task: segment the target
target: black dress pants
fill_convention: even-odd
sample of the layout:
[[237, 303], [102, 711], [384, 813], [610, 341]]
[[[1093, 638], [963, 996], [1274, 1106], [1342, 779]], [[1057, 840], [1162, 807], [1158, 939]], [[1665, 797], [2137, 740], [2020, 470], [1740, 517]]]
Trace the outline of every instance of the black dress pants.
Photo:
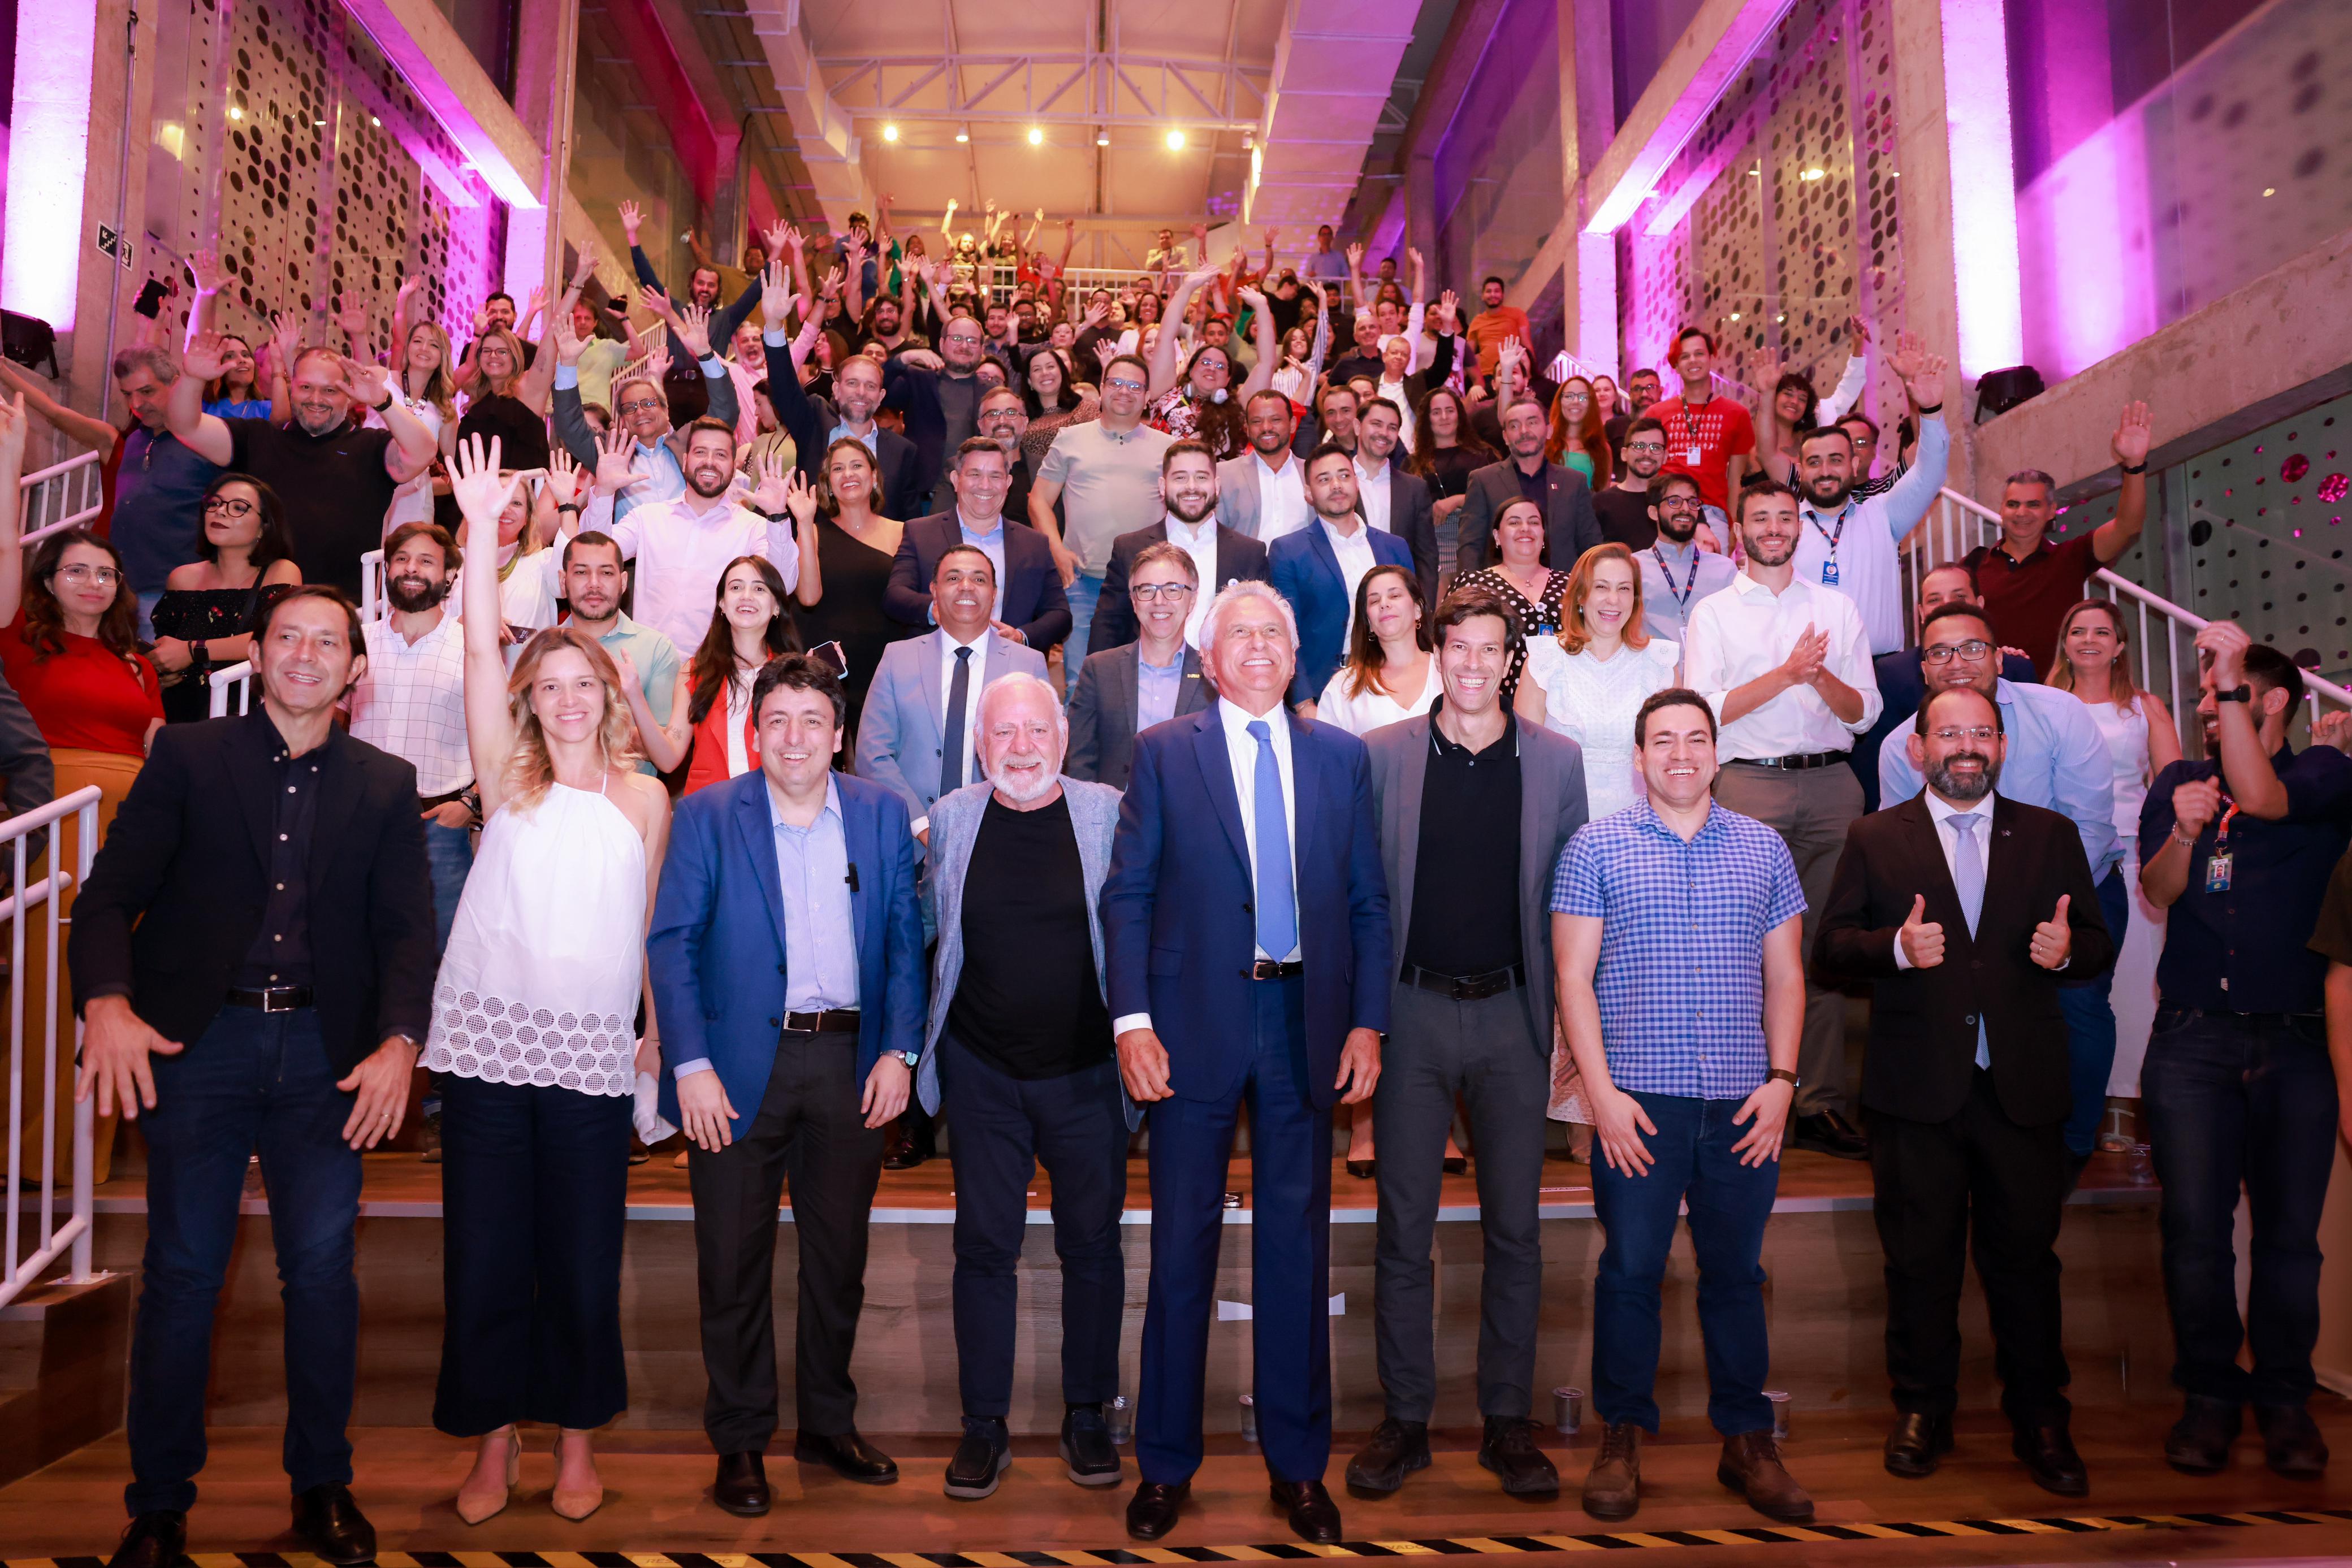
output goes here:
[[690, 1146], [688, 1165], [697, 1247], [701, 1340], [709, 1385], [704, 1424], [716, 1452], [762, 1451], [777, 1428], [780, 1400], [772, 1316], [772, 1273], [781, 1200], [788, 1179], [798, 1257], [795, 1378], [796, 1427], [815, 1436], [839, 1436], [855, 1430], [856, 1392], [849, 1369], [863, 1299], [868, 1219], [885, 1152], [884, 1132], [864, 1126], [855, 1032], [782, 1033], [762, 1101], [718, 1154]]
[[2062, 1342], [2059, 1261], [2054, 1249], [2069, 1179], [2063, 1123], [2021, 1128], [2002, 1112], [1990, 1072], [1975, 1070], [1969, 1098], [1958, 1114], [1940, 1124], [1919, 1123], [1874, 1111], [1867, 1113], [1878, 1229], [1885, 1257], [1887, 1356], [1895, 1406], [1901, 1412], [1943, 1416], [1955, 1410], [1960, 1348], [1958, 1312], [1966, 1258], [1972, 1253], [1988, 1307], [2005, 1412], [2015, 1424], [2063, 1419], [2070, 1408], [2063, 1392], [2070, 1378]]

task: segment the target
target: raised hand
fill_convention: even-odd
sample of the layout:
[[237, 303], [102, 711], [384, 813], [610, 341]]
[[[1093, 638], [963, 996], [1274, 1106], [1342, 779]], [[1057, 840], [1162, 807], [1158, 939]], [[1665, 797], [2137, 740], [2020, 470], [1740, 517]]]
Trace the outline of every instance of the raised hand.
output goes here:
[[2060, 969], [2067, 963], [2071, 951], [2071, 926], [2067, 918], [2071, 895], [2062, 895], [2050, 920], [2037, 924], [2030, 942], [2030, 956], [2037, 966], [2053, 970]]
[[1088, 304], [1084, 316], [1084, 325], [1089, 329], [1101, 327], [1109, 318], [1110, 307], [1108, 301], [1098, 301]]
[[764, 327], [767, 331], [782, 334], [787, 329], [793, 296], [788, 291], [786, 265], [778, 251], [772, 251], [772, 259], [762, 274], [761, 305]]
[[1911, 910], [1898, 932], [1898, 941], [1910, 966], [1915, 968], [1929, 968], [1940, 965], [1944, 957], [1944, 935], [1940, 924], [1925, 920], [1925, 894], [1918, 894]]
[[559, 504], [566, 501], [582, 502], [583, 486], [593, 486], [593, 473], [583, 469], [561, 444], [556, 442], [551, 448], [549, 467], [550, 487]]
[[347, 386], [353, 400], [372, 408], [383, 401], [389, 390], [390, 371], [384, 366], [363, 363], [347, 355], [340, 357]]
[[2144, 466], [2151, 445], [2152, 420], [2147, 403], [2135, 401], [2125, 405], [2120, 415], [2119, 425], [2111, 442], [2111, 449], [2119, 465], [2127, 468]]
[[1365, 246], [1360, 242], [1351, 242], [1346, 248], [1345, 253], [1351, 274], [1360, 274], [1364, 258], [1367, 254]]
[[13, 404], [0, 397], [0, 465], [13, 465], [20, 473], [27, 432], [24, 394], [20, 390]]
[[215, 332], [201, 332], [189, 339], [182, 357], [182, 371], [201, 381], [209, 382], [221, 375], [226, 355], [226, 342], [223, 335]]
[[1846, 324], [1851, 342], [1851, 356], [1857, 357], [1864, 355], [1871, 340], [1871, 333], [1868, 326], [1860, 316], [1849, 315]]
[[843, 267], [835, 266], [829, 268], [820, 286], [820, 297], [829, 302], [838, 298], [845, 284], [845, 275]]
[[542, 286], [535, 286], [530, 289], [528, 298], [523, 321], [527, 322], [543, 313], [549, 302], [546, 288]]
[[596, 254], [593, 239], [583, 238], [576, 246], [576, 260], [572, 280], [572, 287], [578, 289], [593, 276], [595, 268]]
[[1948, 362], [1943, 356], [1928, 352], [1920, 355], [1915, 369], [1904, 376], [1906, 388], [1914, 403], [1922, 410], [1940, 407], [1946, 393], [1946, 372]]
[[227, 269], [221, 263], [216, 252], [211, 249], [195, 251], [187, 260], [198, 291], [208, 294], [216, 294], [223, 291], [228, 280]]
[[[772, 449], [760, 459], [758, 479], [751, 493], [751, 499], [761, 510], [772, 516], [790, 507], [791, 490], [786, 479], [787, 471], [779, 452]], [[795, 467], [790, 471], [797, 478], [799, 470]]]
[[1264, 311], [1268, 308], [1265, 297], [1258, 287], [1244, 283], [1238, 287], [1237, 296], [1241, 302], [1255, 311]]
[[785, 482], [784, 501], [799, 529], [813, 527], [819, 507], [819, 499], [816, 486], [795, 466]]
[[635, 201], [624, 201], [619, 205], [618, 213], [627, 243], [633, 248], [638, 246], [644, 211]]
[[2250, 635], [2233, 621], [2214, 621], [2199, 632], [2195, 640], [2195, 647], [2210, 658], [2215, 684], [2220, 689], [2233, 689], [2243, 683], [2243, 659], [2252, 642]]
[[1886, 363], [1906, 385], [1917, 371], [1927, 351], [1925, 340], [1915, 333], [1906, 330], [1896, 333], [1893, 345], [1883, 355]]
[[1455, 290], [1446, 289], [1440, 296], [1439, 302], [1441, 316], [1446, 335], [1452, 335], [1459, 330], [1459, 297]]
[[553, 325], [559, 365], [575, 366], [584, 350], [585, 343], [574, 331], [571, 319], [571, 313], [567, 311]]
[[501, 476], [499, 466], [502, 442], [494, 435], [485, 448], [481, 435], [474, 434], [459, 442], [451, 465], [452, 492], [474, 539], [495, 538], [498, 520], [520, 483], [520, 476]]
[[786, 241], [791, 226], [781, 219], [760, 232], [766, 254], [772, 261], [781, 258], [784, 255]]
[[689, 303], [677, 313], [677, 335], [697, 361], [709, 357], [710, 350], [709, 329], [711, 313], [709, 309]]
[[783, 244], [790, 256], [796, 259], [803, 257], [805, 253], [805, 239], [802, 232], [795, 225], [783, 225]]
[[396, 313], [404, 309], [407, 303], [423, 286], [424, 279], [421, 274], [412, 274], [401, 280], [396, 292], [395, 302]]
[[646, 483], [646, 477], [632, 470], [634, 438], [625, 428], [616, 423], [597, 440], [598, 455], [594, 474], [595, 486], [616, 497]]
[[336, 322], [350, 343], [356, 345], [365, 339], [368, 324], [364, 306], [355, 300], [341, 302]]

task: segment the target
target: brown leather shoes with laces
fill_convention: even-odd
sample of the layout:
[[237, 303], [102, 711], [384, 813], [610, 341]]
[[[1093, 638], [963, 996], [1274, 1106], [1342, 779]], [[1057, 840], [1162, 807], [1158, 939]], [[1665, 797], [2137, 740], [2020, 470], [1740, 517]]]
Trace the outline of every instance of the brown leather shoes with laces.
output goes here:
[[1583, 1485], [1580, 1501], [1584, 1511], [1597, 1519], [1614, 1521], [1631, 1517], [1638, 1508], [1641, 1427], [1633, 1423], [1605, 1423], [1602, 1442]]
[[1783, 1468], [1775, 1440], [1768, 1428], [1725, 1438], [1717, 1479], [1727, 1489], [1742, 1493], [1748, 1505], [1766, 1517], [1783, 1522], [1808, 1523], [1814, 1516], [1813, 1501]]

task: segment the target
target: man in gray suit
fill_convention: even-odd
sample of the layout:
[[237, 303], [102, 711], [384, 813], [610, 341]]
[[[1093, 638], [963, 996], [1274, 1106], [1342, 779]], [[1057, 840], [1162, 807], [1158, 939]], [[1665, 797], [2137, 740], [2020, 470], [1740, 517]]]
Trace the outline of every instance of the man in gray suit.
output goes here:
[[974, 737], [979, 696], [989, 683], [1009, 674], [1046, 674], [1042, 653], [997, 636], [992, 626], [995, 590], [993, 565], [975, 545], [957, 544], [941, 552], [935, 564], [931, 592], [937, 628], [927, 635], [888, 644], [877, 667], [859, 720], [854, 772], [892, 789], [908, 801], [916, 836], [929, 844], [928, 815], [934, 801], [976, 778]]
[[1556, 1496], [1558, 1471], [1537, 1446], [1531, 1414], [1541, 1274], [1538, 1208], [1549, 1094], [1554, 988], [1549, 894], [1556, 862], [1588, 813], [1581, 750], [1572, 740], [1515, 720], [1499, 695], [1524, 634], [1501, 599], [1477, 589], [1449, 594], [1432, 621], [1444, 693], [1431, 713], [1373, 731], [1365, 737], [1400, 956], [1374, 1108], [1381, 1148], [1375, 1290], [1376, 1356], [1387, 1415], [1346, 1473], [1357, 1495], [1390, 1494], [1431, 1460], [1426, 1432], [1435, 1396], [1431, 1253], [1447, 1131], [1458, 1094], [1465, 1099], [1475, 1145], [1484, 1252], [1476, 1388], [1485, 1430], [1478, 1458], [1512, 1496]]
[[1575, 469], [1545, 461], [1544, 448], [1548, 435], [1548, 416], [1542, 403], [1525, 396], [1504, 409], [1500, 425], [1509, 454], [1503, 461], [1472, 472], [1461, 520], [1456, 574], [1465, 575], [1491, 564], [1495, 559], [1493, 537], [1494, 523], [1507, 503], [1523, 497], [1542, 503], [1547, 521], [1548, 565], [1554, 571], [1571, 572], [1582, 552], [1603, 540], [1589, 483]]
[[1280, 392], [1266, 389], [1253, 394], [1244, 408], [1244, 429], [1249, 449], [1216, 465], [1216, 507], [1219, 525], [1265, 544], [1307, 526], [1314, 517], [1304, 488], [1303, 456], [1313, 446], [1298, 449], [1291, 402]]
[[[1185, 632], [1191, 612], [1202, 594], [1193, 559], [1178, 545], [1160, 541], [1148, 546], [1136, 559], [1128, 589], [1141, 635], [1131, 643], [1087, 656], [1068, 709], [1070, 740], [1066, 770], [1071, 778], [1125, 789], [1131, 773], [1136, 735], [1150, 726], [1202, 710], [1214, 701], [1196, 649], [1187, 645]], [[1097, 627], [1108, 617], [1098, 609]]]
[[1016, 1333], [1016, 1272], [1026, 1228], [1028, 1186], [1040, 1163], [1051, 1180], [1055, 1246], [1061, 1260], [1062, 1457], [1069, 1479], [1087, 1488], [1117, 1485], [1122, 1469], [1103, 1410], [1116, 1392], [1125, 1286], [1119, 1225], [1127, 1191], [1127, 1138], [1140, 1118], [1120, 1084], [1108, 1011], [1099, 903], [1120, 808], [1119, 791], [1063, 775], [1068, 729], [1055, 694], [1040, 675], [1002, 677], [980, 697], [980, 757], [985, 779], [941, 797], [932, 808], [931, 874], [927, 885], [938, 933], [931, 1008], [915, 1090], [926, 1113], [951, 1105], [956, 1203], [952, 1303], [964, 1435], [944, 1474], [947, 1496], [971, 1501], [992, 1495], [1010, 1460], [1008, 1428]]

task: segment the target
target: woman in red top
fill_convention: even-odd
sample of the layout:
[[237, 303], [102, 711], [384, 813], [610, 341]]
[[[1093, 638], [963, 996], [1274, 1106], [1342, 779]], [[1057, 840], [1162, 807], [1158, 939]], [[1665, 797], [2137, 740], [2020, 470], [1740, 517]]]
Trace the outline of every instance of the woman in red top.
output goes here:
[[[690, 793], [759, 768], [750, 697], [752, 683], [764, 663], [803, 646], [782, 578], [764, 558], [747, 554], [730, 562], [724, 570], [709, 629], [689, 664], [682, 669], [672, 707], [674, 725], [681, 716], [691, 727], [692, 744], [685, 792]], [[804, 492], [807, 507], [793, 505], [796, 521], [803, 529], [814, 527], [814, 492], [797, 472], [793, 476], [794, 500]]]

